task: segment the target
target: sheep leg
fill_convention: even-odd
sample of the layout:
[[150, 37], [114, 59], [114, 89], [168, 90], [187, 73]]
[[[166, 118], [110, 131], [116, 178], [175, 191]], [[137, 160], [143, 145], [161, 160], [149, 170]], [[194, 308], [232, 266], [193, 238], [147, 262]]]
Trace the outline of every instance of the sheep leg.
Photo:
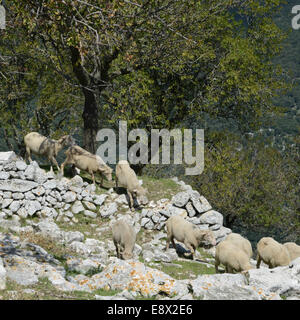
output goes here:
[[61, 171], [63, 177], [64, 175], [64, 168], [67, 163], [67, 161], [66, 161], [64, 162], [63, 162], [61, 166]]
[[32, 162], [31, 153], [31, 151], [29, 147], [26, 147], [26, 156], [27, 160], [29, 160], [30, 164]]
[[[50, 159], [51, 162], [55, 164], [58, 170], [58, 171], [62, 171], [61, 170], [55, 158], [52, 156]], [[51, 164], [51, 170], [53, 173], [53, 169]]]
[[220, 265], [220, 261], [217, 259], [215, 259], [215, 269], [216, 273], [220, 273], [219, 272], [218, 266]]
[[260, 255], [257, 255], [257, 261], [256, 268], [259, 268], [261, 263], [261, 259]]
[[166, 251], [169, 250], [169, 246], [171, 240], [172, 242], [172, 237], [168, 235], [167, 234], [166, 247]]
[[193, 247], [189, 242], [185, 241], [184, 242], [184, 243], [188, 250], [189, 249], [190, 250], [192, 255], [192, 259], [194, 259], [194, 255], [195, 251]]
[[69, 157], [68, 155], [67, 157], [63, 163], [61, 165], [61, 172], [63, 177], [64, 175], [64, 169], [65, 165], [69, 164], [73, 164], [70, 158]]
[[95, 181], [95, 177], [93, 171], [90, 172], [90, 173], [92, 177], [93, 183], [95, 185], [96, 185]]
[[232, 267], [228, 266], [226, 266], [226, 272], [229, 273], [234, 274], [234, 271]]
[[132, 192], [127, 191], [127, 193], [129, 197], [129, 206], [131, 211], [135, 211], [134, 210], [133, 203], [134, 205], [133, 197], [131, 193]]
[[117, 258], [121, 259], [120, 258], [120, 249], [118, 244], [116, 243], [115, 242], [116, 252]]

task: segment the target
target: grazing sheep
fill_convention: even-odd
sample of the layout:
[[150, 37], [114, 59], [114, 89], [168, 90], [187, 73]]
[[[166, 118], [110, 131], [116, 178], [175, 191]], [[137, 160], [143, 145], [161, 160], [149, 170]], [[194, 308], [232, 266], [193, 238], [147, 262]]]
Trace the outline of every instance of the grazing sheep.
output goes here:
[[226, 238], [226, 239], [224, 240], [229, 241], [234, 244], [245, 252], [249, 259], [251, 258], [253, 254], [252, 247], [250, 241], [240, 235], [241, 234], [235, 233], [230, 233]]
[[67, 157], [61, 166], [62, 170], [62, 174], [64, 174], [64, 168], [66, 164], [72, 164], [77, 168], [81, 170], [87, 171], [92, 177], [93, 182], [95, 185], [95, 178], [94, 173], [100, 173], [101, 179], [100, 186], [103, 182], [103, 174], [109, 182], [112, 180], [112, 169], [108, 166], [105, 163], [100, 156], [91, 153], [82, 148], [77, 145], [73, 145], [65, 153]]
[[246, 271], [253, 268], [250, 263], [248, 254], [238, 245], [231, 241], [226, 239], [218, 244], [216, 247], [215, 260], [215, 269], [217, 273], [219, 272], [218, 267], [221, 264], [223, 264], [227, 273], [242, 272]]
[[174, 239], [178, 240], [179, 242], [183, 242], [187, 249], [191, 250], [192, 257], [194, 260], [194, 254], [196, 249], [201, 243], [205, 242], [209, 244], [214, 246], [216, 245], [216, 241], [212, 231], [210, 230], [202, 230], [190, 222], [184, 219], [184, 217], [180, 215], [172, 216], [166, 221], [167, 238], [166, 249], [168, 251], [170, 240], [172, 243], [174, 248], [176, 248], [176, 243], [175, 245]]
[[287, 248], [283, 245], [277, 242], [277, 241], [270, 237], [262, 237], [257, 244], [257, 263], [256, 267], [259, 268], [262, 260], [266, 264], [270, 267], [268, 268], [273, 268], [279, 266], [284, 266], [289, 264], [290, 262], [290, 256]]
[[53, 171], [52, 164], [55, 164], [60, 171], [59, 165], [56, 160], [57, 154], [61, 150], [66, 146], [73, 144], [73, 139], [70, 135], [66, 135], [62, 137], [58, 140], [53, 140], [43, 136], [36, 132], [31, 132], [24, 137], [24, 141], [26, 149], [26, 157], [31, 163], [32, 161], [31, 156], [31, 152], [37, 155], [43, 156], [47, 157], [51, 164], [51, 171]]
[[137, 198], [139, 203], [140, 204], [144, 205], [148, 203], [148, 200], [146, 196], [148, 190], [144, 188], [140, 185], [136, 175], [133, 169], [130, 168], [129, 163], [125, 160], [120, 160], [117, 165], [116, 168], [116, 179], [115, 177], [116, 188], [121, 187], [126, 188], [128, 196], [129, 196], [129, 206], [132, 211], [134, 210], [133, 205], [134, 203], [133, 198]]
[[133, 257], [133, 250], [135, 245], [136, 237], [136, 233], [133, 227], [127, 223], [127, 222], [122, 219], [119, 219], [113, 224], [112, 229], [113, 241], [115, 245], [118, 259], [122, 259], [121, 258], [125, 260], [130, 259]]
[[290, 256], [290, 260], [292, 261], [299, 257], [300, 257], [300, 246], [293, 242], [287, 242], [282, 245], [286, 247], [288, 251]]

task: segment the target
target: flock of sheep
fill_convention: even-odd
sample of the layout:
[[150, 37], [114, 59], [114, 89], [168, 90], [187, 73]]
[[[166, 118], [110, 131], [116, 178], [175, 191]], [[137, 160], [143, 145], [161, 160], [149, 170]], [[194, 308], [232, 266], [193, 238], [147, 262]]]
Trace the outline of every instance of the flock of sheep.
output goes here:
[[[174, 248], [177, 248], [174, 239], [183, 243], [190, 252], [193, 258], [197, 247], [201, 244], [212, 246], [216, 246], [215, 261], [215, 266], [216, 272], [219, 272], [218, 266], [221, 264], [225, 266], [226, 273], [243, 272], [253, 268], [250, 262], [253, 253], [251, 244], [247, 239], [236, 233], [229, 234], [226, 238], [217, 245], [212, 231], [208, 230], [201, 230], [193, 224], [185, 219], [186, 215], [177, 215], [169, 218], [166, 222], [167, 239], [166, 244], [166, 250], [168, 250], [171, 241]], [[98, 155], [94, 155], [75, 144], [71, 136], [64, 136], [58, 140], [52, 140], [41, 135], [35, 132], [31, 132], [24, 137], [27, 159], [31, 160], [31, 152], [38, 155], [46, 156], [51, 163], [56, 165], [63, 175], [65, 164], [71, 164], [81, 170], [87, 171], [92, 177], [95, 185], [95, 179], [94, 174], [98, 172], [108, 180], [112, 180], [112, 170]], [[300, 246], [292, 242], [281, 244], [269, 237], [263, 237], [257, 244], [257, 262], [256, 267], [259, 268], [262, 261], [271, 268], [288, 265], [293, 260], [300, 256]], [[126, 188], [129, 199], [129, 207], [133, 211], [134, 197], [138, 199], [140, 204], [146, 204], [148, 200], [146, 196], [147, 190], [140, 186], [139, 182], [135, 173], [130, 167], [128, 161], [120, 160], [116, 167], [116, 187], [121, 187]], [[117, 257], [121, 259], [132, 259], [136, 238], [136, 233], [133, 227], [122, 219], [118, 219], [112, 227], [112, 236], [116, 249]], [[69, 147], [65, 153], [67, 157], [60, 168], [55, 158], [60, 150], [68, 145]]]
[[[101, 157], [93, 154], [75, 144], [73, 138], [69, 135], [64, 136], [58, 140], [53, 140], [45, 137], [36, 132], [31, 132], [24, 137], [24, 141], [26, 149], [26, 159], [32, 162], [31, 153], [38, 155], [47, 157], [51, 165], [51, 171], [53, 171], [52, 164], [56, 165], [58, 170], [64, 175], [64, 169], [65, 165], [70, 164], [76, 168], [87, 172], [91, 175], [94, 185], [95, 183], [95, 173], [99, 173], [101, 177], [100, 186], [103, 182], [103, 175], [108, 181], [112, 181], [112, 174], [113, 170], [107, 165], [105, 163]], [[115, 179], [116, 187], [121, 187], [126, 188], [129, 199], [129, 206], [131, 210], [133, 210], [134, 198], [138, 199], [140, 204], [146, 204], [148, 201], [146, 196], [147, 190], [140, 185], [135, 173], [130, 167], [128, 161], [122, 160], [118, 162], [116, 169], [116, 177]], [[67, 157], [60, 168], [56, 160], [59, 151], [68, 146], [70, 146], [65, 153]]]

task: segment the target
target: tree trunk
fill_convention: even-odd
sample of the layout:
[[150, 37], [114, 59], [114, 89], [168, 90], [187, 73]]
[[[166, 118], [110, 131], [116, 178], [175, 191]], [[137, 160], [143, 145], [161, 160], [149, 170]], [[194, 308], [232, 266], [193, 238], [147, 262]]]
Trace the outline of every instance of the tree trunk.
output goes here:
[[85, 100], [83, 113], [82, 114], [84, 126], [83, 130], [83, 147], [93, 154], [96, 152], [95, 139], [99, 128], [98, 117], [98, 108], [96, 96], [95, 92], [91, 86], [91, 82], [89, 76], [82, 67], [80, 54], [77, 48], [71, 46], [70, 48], [73, 71], [80, 84], [81, 85]]
[[83, 128], [83, 144], [85, 149], [94, 154], [96, 153], [95, 139], [99, 128], [98, 115], [98, 108], [96, 98], [94, 93], [88, 90], [84, 89], [83, 90], [83, 91], [85, 99], [84, 110], [82, 115], [84, 127]]

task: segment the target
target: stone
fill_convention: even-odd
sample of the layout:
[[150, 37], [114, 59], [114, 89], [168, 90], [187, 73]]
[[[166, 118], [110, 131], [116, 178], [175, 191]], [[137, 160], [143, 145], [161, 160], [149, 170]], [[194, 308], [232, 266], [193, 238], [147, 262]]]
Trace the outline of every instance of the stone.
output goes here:
[[12, 192], [8, 191], [7, 192], [3, 192], [3, 198], [6, 199], [11, 199], [12, 197]]
[[96, 210], [96, 206], [92, 203], [87, 201], [83, 201], [84, 206], [89, 210], [94, 211]]
[[3, 164], [3, 170], [6, 171], [10, 171], [8, 172], [12, 173], [17, 170], [16, 164], [15, 161], [10, 161]]
[[107, 204], [102, 208], [100, 208], [100, 212], [99, 210], [101, 216], [104, 217], [108, 217], [112, 215], [116, 212], [117, 212], [118, 208], [117, 204], [114, 202], [110, 202], [112, 203]]
[[39, 167], [38, 165], [34, 160], [30, 165], [29, 164], [24, 172], [25, 177], [29, 180], [33, 180], [39, 184], [41, 184], [45, 183], [48, 179], [46, 172], [40, 168]]
[[190, 198], [190, 194], [187, 192], [180, 192], [178, 193], [172, 197], [171, 203], [175, 205], [176, 207], [180, 207], [181, 208], [185, 206], [189, 200]]
[[22, 180], [18, 179], [10, 179], [12, 180], [8, 180], [4, 181], [5, 180], [0, 180], [0, 190], [5, 191], [15, 192], [24, 193], [29, 191], [37, 187], [38, 185], [38, 183], [31, 181]]
[[21, 171], [25, 171], [27, 167], [27, 165], [25, 161], [21, 160], [18, 160], [15, 162], [17, 170]]
[[127, 206], [128, 202], [125, 194], [122, 194], [118, 196], [114, 201], [119, 204], [126, 204]]
[[109, 196], [106, 194], [102, 194], [100, 195], [95, 195], [94, 199], [93, 200], [94, 204], [97, 205], [101, 206], [104, 203], [105, 199]]
[[149, 250], [143, 250], [142, 257], [143, 255], [143, 260], [147, 263], [148, 263], [154, 260], [154, 255], [153, 251]]
[[[64, 238], [64, 234], [57, 225], [56, 223], [48, 219], [43, 219], [38, 222], [35, 227], [36, 231], [40, 232], [42, 235], [43, 236], [47, 238], [48, 237], [54, 240], [60, 241]], [[45, 209], [44, 207], [43, 210]]]
[[56, 188], [60, 191], [63, 192], [61, 191], [66, 191], [68, 189], [69, 181], [67, 178], [63, 178], [57, 182], [57, 184]]
[[46, 182], [43, 184], [43, 187], [46, 189], [55, 189], [57, 186], [57, 184], [56, 180], [50, 180]]
[[83, 186], [83, 182], [84, 184], [82, 177], [81, 177], [78, 175], [74, 176], [69, 182], [69, 185], [72, 186], [80, 188], [84, 187]]
[[18, 211], [21, 206], [21, 202], [19, 201], [14, 201], [10, 204], [9, 209], [10, 210], [14, 213]]
[[190, 217], [194, 217], [196, 214], [196, 212], [193, 206], [189, 201], [186, 205], [186, 208], [185, 206], [187, 213], [188, 211], [188, 216]]
[[85, 257], [88, 257], [91, 253], [91, 249], [85, 244], [81, 242], [77, 241], [73, 241], [69, 246], [70, 249], [81, 255]]
[[27, 191], [24, 195], [26, 200], [35, 200], [36, 198], [36, 197], [30, 190], [28, 193]]
[[25, 200], [24, 205], [25, 210], [27, 211], [28, 215], [32, 216], [38, 211], [42, 209], [42, 208], [41, 204], [37, 201], [33, 200]]
[[85, 259], [68, 259], [67, 262], [68, 269], [71, 271], [75, 271], [82, 274], [86, 274], [92, 271], [99, 270], [103, 265], [96, 259], [89, 258]]
[[97, 213], [94, 212], [89, 210], [84, 210], [83, 213], [85, 216], [92, 218], [96, 218], [97, 217]]
[[25, 197], [23, 193], [21, 193], [15, 192], [17, 193], [12, 193], [12, 198], [15, 200], [21, 200], [25, 198], [23, 197]]
[[14, 151], [10, 151], [6, 152], [0, 152], [0, 164], [7, 163], [5, 162], [10, 162], [15, 159], [17, 158], [17, 157]]
[[155, 226], [153, 222], [149, 219], [149, 220], [144, 226], [145, 229], [150, 230], [154, 229]]
[[244, 275], [240, 274], [215, 274], [211, 275], [203, 275], [199, 276], [194, 280], [189, 281], [193, 294], [196, 297], [205, 300], [261, 300], [261, 298], [257, 292], [250, 286], [248, 285], [247, 280]]
[[48, 207], [43, 207], [40, 211], [42, 217], [47, 218], [56, 218], [58, 214], [58, 213], [54, 208]]
[[[159, 270], [150, 268], [146, 266], [142, 263], [137, 261], [131, 261], [129, 260], [125, 261], [112, 257], [109, 264], [105, 267], [103, 271], [94, 275], [90, 278], [85, 278], [85, 286], [89, 286], [94, 290], [108, 288], [122, 291], [126, 289], [132, 294], [136, 294], [137, 293], [145, 297], [153, 297], [160, 293], [168, 295], [178, 295], [176, 294], [184, 295], [188, 294], [188, 289], [186, 284], [181, 281], [173, 279], [173, 278]], [[82, 281], [82, 277], [81, 279], [78, 281]]]
[[72, 206], [71, 210], [73, 214], [78, 214], [80, 212], [84, 211], [85, 209], [80, 201], [77, 200], [77, 202], [76, 200]]
[[71, 191], [69, 191], [65, 193], [62, 198], [63, 198], [63, 201], [67, 202], [65, 203], [70, 203], [75, 201], [77, 197], [75, 192]]
[[45, 200], [52, 206], [55, 206], [57, 204], [57, 200], [53, 197], [49, 195], [48, 195]]
[[81, 232], [77, 231], [70, 231], [66, 232], [63, 232], [63, 238], [64, 243], [69, 244], [73, 242], [73, 241], [82, 242], [84, 240], [84, 236]]
[[275, 294], [287, 296], [296, 292], [300, 293], [300, 265], [291, 268], [288, 266], [281, 267], [277, 267], [272, 269], [262, 267], [258, 269], [251, 269], [247, 271], [246, 275], [249, 285], [255, 287], [260, 293], [263, 298], [267, 299]]
[[26, 218], [28, 217], [28, 211], [23, 207], [22, 207], [17, 211], [17, 215], [21, 218], [27, 219]]
[[4, 199], [2, 202], [2, 209], [7, 208], [13, 201], [13, 199]]
[[221, 225], [223, 225], [223, 215], [220, 213], [214, 210], [209, 210], [211, 211], [205, 212], [205, 213], [201, 215], [200, 219], [200, 223], [212, 225], [216, 224]]
[[9, 179], [10, 175], [10, 173], [3, 171], [1, 171], [0, 174], [0, 180], [5, 180]]
[[151, 218], [154, 223], [158, 223], [160, 219], [160, 216], [157, 214], [153, 214]]
[[150, 220], [151, 219], [145, 217], [141, 219], [141, 226], [144, 227], [145, 227], [145, 226]]

